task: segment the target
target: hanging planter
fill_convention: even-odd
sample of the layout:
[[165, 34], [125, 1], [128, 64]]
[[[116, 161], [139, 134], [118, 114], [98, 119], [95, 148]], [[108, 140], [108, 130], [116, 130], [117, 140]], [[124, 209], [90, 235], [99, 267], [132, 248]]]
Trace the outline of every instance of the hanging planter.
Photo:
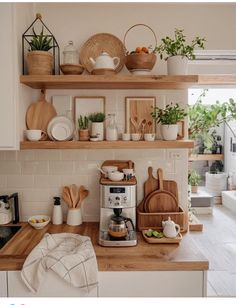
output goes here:
[[[57, 42], [54, 36], [43, 22], [40, 14], [36, 14], [36, 18], [30, 26], [24, 33], [22, 36], [22, 52], [23, 74], [26, 74], [25, 59], [27, 63], [27, 68], [28, 74], [33, 75], [42, 75], [59, 74], [59, 65], [60, 61], [59, 54], [59, 47]], [[41, 28], [40, 32], [36, 33], [35, 27], [40, 27]], [[25, 42], [27, 42], [28, 49], [26, 54], [26, 47]]]

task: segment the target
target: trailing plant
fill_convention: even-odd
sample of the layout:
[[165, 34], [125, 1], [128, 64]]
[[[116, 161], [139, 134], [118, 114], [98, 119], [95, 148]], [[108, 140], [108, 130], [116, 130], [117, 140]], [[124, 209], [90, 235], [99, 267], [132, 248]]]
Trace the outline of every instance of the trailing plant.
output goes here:
[[79, 129], [88, 129], [88, 123], [89, 121], [87, 116], [82, 117], [81, 114], [78, 120]]
[[154, 107], [152, 112], [151, 113], [152, 118], [158, 123], [160, 123], [163, 125], [168, 125], [177, 124], [177, 122], [183, 119], [187, 114], [184, 109], [180, 108], [179, 104], [178, 103], [174, 105], [171, 103], [170, 105], [168, 104], [165, 109], [162, 109], [158, 107]]
[[105, 118], [105, 114], [101, 112], [97, 112], [90, 114], [88, 118], [91, 122], [104, 122]]
[[198, 174], [196, 170], [192, 170], [188, 177], [188, 183], [192, 186], [198, 186], [201, 181], [202, 180], [200, 175]]
[[36, 33], [33, 27], [32, 29], [34, 36], [30, 42], [29, 41], [30, 46], [30, 50], [28, 51], [37, 51], [35, 50], [42, 51], [49, 51], [52, 47], [51, 43], [52, 41], [52, 37], [47, 36], [49, 35], [44, 35], [43, 27], [42, 26], [42, 30], [40, 34], [36, 34]]
[[185, 37], [183, 33], [184, 31], [185, 30], [175, 29], [174, 35], [174, 39], [173, 39], [168, 36], [165, 36], [167, 37], [161, 39], [162, 43], [160, 45], [156, 47], [155, 51], [156, 51], [160, 54], [160, 58], [162, 59], [165, 53], [166, 55], [165, 60], [172, 56], [180, 55], [184, 57], [185, 56], [189, 59], [193, 60], [194, 59], [195, 59], [194, 51], [197, 47], [203, 49], [204, 49], [204, 44], [207, 40], [204, 38], [197, 37], [192, 40], [190, 44], [186, 44], [186, 35]]

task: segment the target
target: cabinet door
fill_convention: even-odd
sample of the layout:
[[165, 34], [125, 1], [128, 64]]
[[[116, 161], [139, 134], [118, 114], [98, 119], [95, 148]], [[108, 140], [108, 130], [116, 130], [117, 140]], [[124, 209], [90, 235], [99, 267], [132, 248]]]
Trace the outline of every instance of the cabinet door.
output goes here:
[[24, 283], [21, 278], [20, 271], [8, 271], [8, 296], [11, 297], [84, 297], [82, 296], [89, 297], [97, 297], [97, 288], [95, 288], [87, 295], [83, 295], [79, 289], [71, 286], [52, 271], [48, 271], [41, 286], [39, 290], [36, 294], [30, 292]]
[[16, 114], [15, 101], [17, 94], [17, 88], [15, 79], [16, 57], [16, 49], [14, 36], [13, 15], [13, 4], [7, 3], [0, 3], [0, 28], [1, 26], [0, 37], [1, 44], [0, 51], [0, 149], [11, 149], [16, 148]]
[[206, 287], [204, 272], [200, 271], [161, 271], [125, 272], [99, 272], [99, 287], [98, 291], [99, 297], [201, 297], [205, 295], [205, 285]]
[[5, 271], [0, 271], [0, 297], [7, 297], [7, 272]]

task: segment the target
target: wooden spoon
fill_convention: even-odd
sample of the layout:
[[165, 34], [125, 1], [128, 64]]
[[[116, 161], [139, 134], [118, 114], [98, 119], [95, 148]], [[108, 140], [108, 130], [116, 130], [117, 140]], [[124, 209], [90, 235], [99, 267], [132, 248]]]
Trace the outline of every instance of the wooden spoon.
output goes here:
[[134, 133], [138, 133], [138, 128], [137, 123], [135, 119], [131, 117], [130, 120], [132, 124], [134, 127]]
[[141, 129], [142, 139], [144, 136], [146, 123], [147, 123], [146, 119], [143, 119], [141, 123], [141, 127], [142, 125]]
[[70, 195], [72, 202], [72, 207], [75, 208], [79, 200], [79, 191], [78, 187], [74, 184], [73, 184], [69, 187], [70, 191]]
[[151, 130], [152, 122], [150, 121], [149, 120], [147, 124], [148, 126], [148, 133], [152, 133], [152, 128]]
[[80, 186], [79, 193], [79, 201], [76, 206], [76, 208], [80, 208], [83, 200], [89, 195], [89, 191], [85, 189], [85, 188], [84, 186]]
[[63, 199], [67, 204], [69, 208], [72, 208], [73, 207], [72, 200], [70, 194], [70, 190], [68, 186], [65, 186], [63, 189], [62, 193], [62, 197]]

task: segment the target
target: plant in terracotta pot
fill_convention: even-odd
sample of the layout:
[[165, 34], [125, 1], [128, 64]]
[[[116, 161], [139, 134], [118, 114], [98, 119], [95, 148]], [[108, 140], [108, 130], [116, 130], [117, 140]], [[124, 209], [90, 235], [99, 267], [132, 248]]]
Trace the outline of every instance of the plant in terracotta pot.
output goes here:
[[191, 192], [193, 193], [197, 193], [198, 189], [198, 185], [199, 185], [201, 181], [201, 177], [197, 172], [196, 170], [192, 170], [188, 177], [188, 182], [190, 186], [191, 184]]
[[184, 30], [176, 29], [175, 30], [173, 39], [168, 36], [161, 39], [162, 43], [156, 47], [155, 51], [159, 52], [161, 60], [166, 54], [165, 60], [167, 60], [167, 70], [169, 75], [181, 75], [187, 74], [187, 68], [188, 60], [194, 60], [195, 58], [194, 51], [197, 47], [203, 49], [204, 49], [204, 44], [207, 40], [204, 38], [197, 37], [192, 40], [189, 45], [186, 41], [186, 36], [184, 36]]
[[89, 132], [88, 125], [89, 121], [87, 116], [84, 116], [84, 117], [80, 115], [79, 120], [78, 118], [79, 134], [79, 140], [82, 141], [88, 141], [89, 139]]
[[32, 28], [33, 34], [34, 35], [32, 39], [29, 43], [30, 47], [27, 57], [28, 70], [29, 74], [34, 75], [48, 75], [52, 74], [53, 62], [53, 57], [52, 53], [48, 52], [53, 46], [52, 45], [52, 37], [48, 37], [50, 36], [44, 34], [44, 31], [43, 26], [40, 34], [36, 34], [34, 28]]
[[170, 105], [168, 104], [165, 109], [159, 108], [160, 107], [155, 107], [153, 108], [153, 112], [151, 112], [151, 115], [156, 122], [157, 123], [161, 123], [161, 132], [164, 140], [175, 140], [177, 139], [178, 131], [178, 122], [184, 119], [184, 118], [187, 114], [184, 109], [180, 107], [178, 103], [174, 105], [171, 103]]
[[90, 114], [88, 118], [92, 123], [91, 126], [91, 136], [97, 136], [99, 142], [104, 140], [104, 126], [105, 114], [101, 112], [96, 112], [91, 114]]

